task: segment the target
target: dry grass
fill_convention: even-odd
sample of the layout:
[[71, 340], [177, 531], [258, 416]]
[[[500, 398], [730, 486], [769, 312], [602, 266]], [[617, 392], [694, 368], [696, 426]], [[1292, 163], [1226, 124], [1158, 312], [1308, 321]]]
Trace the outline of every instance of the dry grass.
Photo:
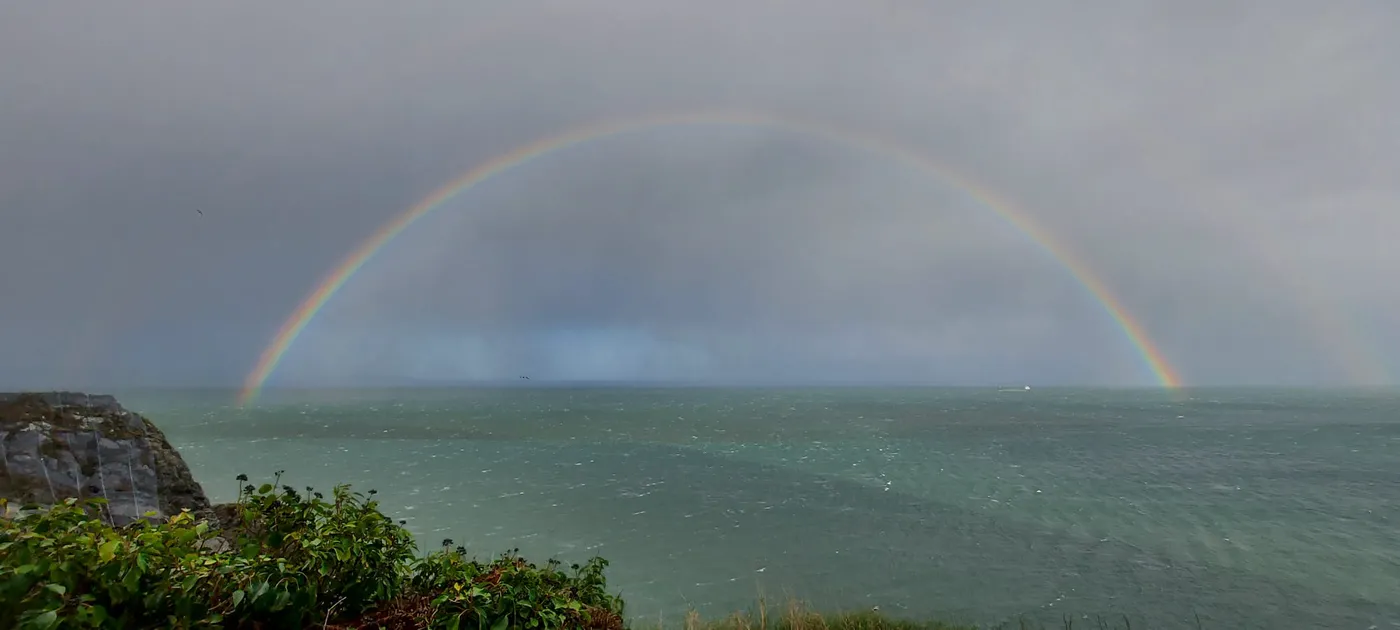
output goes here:
[[[875, 610], [832, 614], [816, 612], [797, 599], [789, 599], [786, 606], [779, 610], [772, 609], [764, 598], [759, 598], [753, 611], [735, 613], [719, 619], [704, 620], [695, 610], [690, 610], [683, 619], [681, 630], [978, 630], [980, 626], [932, 621], [918, 621], [891, 617]], [[1077, 619], [1067, 616], [1047, 626], [1043, 623], [1020, 620], [988, 627], [984, 630], [1074, 630], [1079, 627], [1088, 630], [1132, 630], [1133, 626], [1126, 617], [1116, 621], [1101, 617]], [[633, 623], [628, 626], [632, 630], [672, 630], [675, 626], [660, 619], [656, 625]], [[1201, 620], [1196, 618], [1196, 627], [1203, 627]]]
[[717, 620], [703, 620], [695, 610], [689, 611], [683, 621], [683, 630], [976, 630], [971, 626], [950, 625], [936, 622], [918, 622], [891, 618], [874, 611], [854, 613], [826, 614], [817, 613], [796, 600], [790, 600], [782, 610], [771, 610], [766, 600], [760, 599], [753, 611], [736, 613]]

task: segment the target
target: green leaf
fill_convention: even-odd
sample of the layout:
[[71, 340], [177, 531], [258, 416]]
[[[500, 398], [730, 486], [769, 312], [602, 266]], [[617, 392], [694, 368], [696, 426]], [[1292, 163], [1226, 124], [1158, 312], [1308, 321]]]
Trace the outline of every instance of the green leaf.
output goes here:
[[42, 629], [54, 628], [58, 623], [58, 610], [50, 610], [35, 616], [30, 623], [25, 625], [35, 628]]
[[234, 607], [237, 607], [244, 599], [246, 595], [243, 590], [239, 589], [234, 591], [232, 595], [232, 603]]
[[491, 630], [506, 630], [508, 627], [509, 615], [504, 615], [500, 618], [492, 625]]
[[103, 623], [108, 619], [109, 615], [105, 607], [98, 605], [94, 605], [87, 608], [93, 627], [101, 627]]
[[140, 583], [141, 572], [135, 568], [127, 572], [123, 577], [121, 582], [124, 587], [134, 592]]
[[61, 596], [66, 594], [66, 587], [60, 584], [51, 583], [46, 585], [45, 584], [45, 588]]
[[100, 559], [104, 562], [110, 562], [115, 556], [115, 551], [121, 541], [114, 539], [102, 544], [98, 550]]
[[273, 487], [272, 484], [265, 483], [258, 488], [258, 494], [265, 494], [271, 491]]

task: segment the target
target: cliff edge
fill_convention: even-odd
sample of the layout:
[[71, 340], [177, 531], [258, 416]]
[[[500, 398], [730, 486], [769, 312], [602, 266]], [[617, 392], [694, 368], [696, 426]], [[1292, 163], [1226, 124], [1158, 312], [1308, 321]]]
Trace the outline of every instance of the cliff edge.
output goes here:
[[206, 514], [211, 506], [202, 488], [193, 478], [184, 460], [167, 440], [164, 434], [146, 418], [122, 407], [113, 396], [68, 392], [0, 393], [0, 496], [10, 500], [12, 508], [24, 504], [53, 504], [68, 498], [107, 498], [107, 516], [115, 526], [127, 525], [153, 510], [161, 519], [185, 509]]

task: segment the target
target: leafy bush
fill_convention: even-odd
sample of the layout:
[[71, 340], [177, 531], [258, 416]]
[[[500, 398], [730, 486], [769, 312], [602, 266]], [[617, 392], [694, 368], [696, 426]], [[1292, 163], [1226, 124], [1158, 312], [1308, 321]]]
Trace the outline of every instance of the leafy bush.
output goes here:
[[521, 559], [516, 549], [488, 563], [467, 559], [462, 548], [451, 549], [452, 540], [445, 540], [442, 549], [417, 563], [413, 578], [414, 592], [438, 594], [431, 601], [433, 610], [432, 627], [453, 630], [461, 628], [489, 628], [496, 630], [507, 628], [577, 628], [621, 629], [623, 601], [607, 592], [603, 572], [607, 565], [606, 560], [595, 557], [583, 565], [572, 565], [572, 574], [564, 572], [558, 560], [551, 560], [542, 568]]
[[275, 558], [281, 570], [298, 582], [298, 590], [286, 597], [300, 597], [311, 612], [320, 612], [322, 604], [335, 606], [335, 612], [351, 615], [361, 613], [377, 603], [400, 596], [409, 565], [416, 555], [411, 534], [379, 511], [377, 502], [350, 492], [346, 485], [336, 487], [329, 503], [310, 487], [303, 496], [290, 486], [282, 486], [280, 494], [274, 490], [280, 471], [273, 482], [257, 488], [244, 486], [239, 499], [240, 516], [232, 549], [244, 558]]
[[[63, 621], [79, 627], [125, 627], [153, 625], [162, 618], [155, 611], [188, 605], [199, 581], [188, 582], [185, 576], [197, 576], [203, 564], [190, 558], [198, 556], [197, 546], [208, 527], [194, 524], [189, 514], [176, 515], [166, 527], [152, 528], [140, 524], [124, 532], [106, 526], [71, 499], [42, 512], [15, 519], [6, 518], [0, 540], [0, 627], [52, 627]], [[199, 616], [218, 623], [218, 615], [202, 610]]]
[[0, 627], [43, 628], [70, 627], [107, 628], [300, 627], [337, 621], [337, 627], [530, 628], [622, 628], [622, 601], [606, 593], [603, 559], [594, 559], [568, 574], [553, 560], [543, 568], [527, 563], [512, 552], [486, 564], [464, 558], [464, 549], [445, 549], [418, 560], [411, 534], [379, 511], [375, 500], [338, 485], [329, 501], [309, 487], [303, 494], [288, 486], [277, 487], [280, 472], [271, 484], [244, 487], [220, 531], [186, 511], [155, 524], [145, 521], [115, 529], [101, 518], [104, 500], [70, 501], [42, 509], [27, 505], [23, 515], [11, 515], [8, 503], [0, 503]]

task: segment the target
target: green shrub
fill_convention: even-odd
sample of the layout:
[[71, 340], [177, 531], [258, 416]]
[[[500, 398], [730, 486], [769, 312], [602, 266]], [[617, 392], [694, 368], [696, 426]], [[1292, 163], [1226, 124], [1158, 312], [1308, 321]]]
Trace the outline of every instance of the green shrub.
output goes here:
[[[211, 536], [207, 523], [198, 522], [186, 512], [156, 527], [142, 520], [125, 529], [115, 529], [93, 515], [95, 511], [71, 500], [19, 518], [6, 518], [0, 531], [0, 627], [50, 628], [58, 626], [120, 628], [168, 626], [187, 627], [217, 625], [238, 608], [278, 610], [277, 601], [261, 597], [230, 605], [228, 596], [221, 600], [216, 596], [244, 584], [261, 595], [259, 584], [272, 581], [277, 566], [265, 558], [212, 554], [202, 547]], [[99, 508], [104, 502], [93, 499], [87, 507]]]
[[488, 563], [467, 559], [462, 548], [451, 549], [451, 540], [445, 540], [444, 549], [417, 562], [413, 578], [413, 590], [420, 593], [436, 593], [431, 602], [433, 613], [430, 627], [451, 630], [462, 628], [487, 628], [501, 630], [508, 627], [529, 629], [580, 628], [621, 629], [623, 601], [607, 592], [603, 572], [608, 563], [603, 558], [593, 558], [583, 565], [571, 565], [572, 573], [564, 572], [558, 560], [551, 560], [541, 568], [520, 558], [516, 549]]
[[116, 529], [101, 518], [104, 500], [68, 501], [44, 509], [31, 506], [14, 516], [3, 499], [0, 508], [0, 628], [187, 628], [226, 627], [293, 628], [337, 622], [336, 627], [532, 628], [622, 628], [622, 600], [607, 594], [603, 559], [594, 559], [569, 574], [553, 561], [539, 568], [510, 553], [486, 564], [464, 558], [463, 549], [445, 549], [418, 560], [411, 534], [379, 511], [375, 500], [338, 485], [329, 501], [309, 487], [304, 494], [288, 486], [277, 487], [280, 472], [271, 484], [245, 486], [220, 532], [186, 511], [159, 523], [142, 522]]
[[350, 490], [348, 485], [336, 486], [329, 502], [309, 487], [304, 497], [290, 486], [282, 486], [280, 493], [275, 491], [275, 481], [281, 480], [278, 472], [273, 484], [265, 484], [259, 488], [245, 485], [239, 499], [240, 519], [232, 549], [244, 558], [275, 558], [284, 575], [298, 581], [297, 589], [288, 596], [301, 598], [311, 613], [333, 605], [337, 614], [355, 615], [400, 595], [406, 574], [416, 551], [411, 534], [378, 511], [378, 503]]

